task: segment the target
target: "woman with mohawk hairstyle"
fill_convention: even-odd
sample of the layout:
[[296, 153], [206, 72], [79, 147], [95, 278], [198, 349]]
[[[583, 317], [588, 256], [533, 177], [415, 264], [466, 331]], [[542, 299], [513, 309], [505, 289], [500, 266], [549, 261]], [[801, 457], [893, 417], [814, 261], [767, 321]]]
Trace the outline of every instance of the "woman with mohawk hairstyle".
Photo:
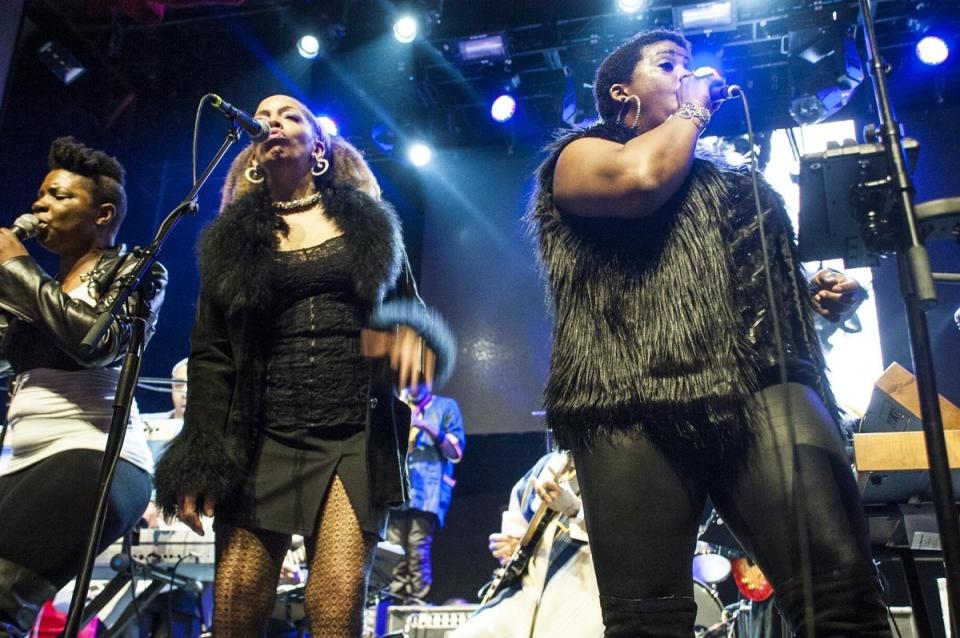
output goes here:
[[[12, 450], [12, 459], [0, 473], [0, 636], [25, 636], [41, 604], [76, 576], [94, 511], [100, 469], [122, 359], [130, 342], [131, 324], [115, 321], [89, 354], [80, 348], [81, 340], [118, 295], [123, 279], [136, 265], [114, 241], [126, 211], [123, 167], [116, 159], [87, 147], [70, 137], [54, 140], [49, 154], [49, 169], [31, 209], [39, 221], [38, 240], [43, 247], [59, 256], [58, 274], [52, 278], [41, 269], [10, 230], [0, 228], [0, 371], [16, 374], [7, 417], [8, 443]], [[153, 463], [134, 404], [109, 498], [109, 505], [100, 544], [101, 551], [137, 523], [150, 498]], [[123, 313], [147, 320], [147, 338], [153, 335], [166, 281], [166, 271], [156, 263], [142, 285], [126, 302]]]

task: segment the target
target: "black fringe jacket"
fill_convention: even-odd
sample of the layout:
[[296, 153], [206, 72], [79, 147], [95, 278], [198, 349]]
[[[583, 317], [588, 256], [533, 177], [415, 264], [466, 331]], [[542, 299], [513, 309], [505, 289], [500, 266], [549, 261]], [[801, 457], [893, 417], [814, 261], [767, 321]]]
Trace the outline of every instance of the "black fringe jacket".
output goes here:
[[[231, 204], [205, 231], [200, 244], [201, 285], [188, 365], [188, 400], [182, 432], [172, 441], [156, 468], [157, 501], [167, 515], [174, 514], [178, 493], [196, 493], [200, 508], [204, 499], [215, 498], [218, 512], [244, 512], [244, 487], [258, 442], [268, 338], [275, 306], [270, 274], [277, 248], [275, 231], [285, 223], [271, 211], [267, 190], [261, 185]], [[438, 354], [437, 383], [441, 383], [451, 372], [455, 353], [454, 339], [442, 319], [422, 306], [405, 260], [399, 221], [392, 207], [348, 186], [322, 188], [325, 211], [343, 232], [357, 294], [369, 303], [369, 327], [382, 328], [399, 323], [411, 325]], [[367, 419], [367, 454], [373, 497], [380, 504], [400, 504], [406, 497], [405, 451], [410, 420], [409, 409], [393, 395], [391, 372], [385, 361], [373, 362]]]
[[[619, 127], [603, 124], [559, 138], [540, 167], [527, 219], [539, 239], [539, 254], [556, 314], [552, 358], [545, 399], [548, 422], [563, 448], [579, 448], [612, 431], [643, 431], [666, 449], [709, 448], [719, 453], [742, 448], [751, 439], [752, 394], [778, 380], [776, 349], [767, 307], [757, 218], [749, 174], [698, 158], [682, 189], [656, 213], [640, 220], [591, 219], [560, 215], [553, 206], [553, 173], [559, 153], [572, 141], [588, 135], [624, 142], [632, 135]], [[797, 259], [793, 234], [780, 197], [764, 182], [761, 197], [781, 326], [792, 379], [813, 386], [835, 415], [836, 405], [825, 378], [823, 358], [812, 322], [812, 306], [804, 273]]]

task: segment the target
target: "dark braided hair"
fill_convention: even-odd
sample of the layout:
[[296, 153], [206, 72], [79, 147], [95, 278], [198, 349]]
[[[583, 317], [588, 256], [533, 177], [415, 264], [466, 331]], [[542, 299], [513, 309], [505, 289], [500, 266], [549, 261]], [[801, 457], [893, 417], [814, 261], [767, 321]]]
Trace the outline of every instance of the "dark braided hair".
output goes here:
[[644, 49], [651, 44], [664, 41], [671, 41], [690, 51], [691, 46], [688, 40], [679, 32], [665, 29], [656, 29], [645, 32], [641, 32], [609, 54], [603, 61], [598, 68], [594, 84], [594, 92], [598, 114], [604, 122], [615, 123], [622, 104], [610, 96], [610, 88], [615, 84], [629, 82], [636, 66], [643, 56]]
[[124, 218], [127, 208], [127, 200], [124, 187], [125, 171], [121, 163], [116, 159], [99, 150], [93, 150], [71, 136], [56, 138], [51, 145], [48, 160], [49, 170], [62, 169], [85, 177], [91, 180], [94, 186], [91, 192], [95, 200], [95, 204], [110, 203], [116, 207], [116, 214], [110, 225], [111, 230], [116, 230]]

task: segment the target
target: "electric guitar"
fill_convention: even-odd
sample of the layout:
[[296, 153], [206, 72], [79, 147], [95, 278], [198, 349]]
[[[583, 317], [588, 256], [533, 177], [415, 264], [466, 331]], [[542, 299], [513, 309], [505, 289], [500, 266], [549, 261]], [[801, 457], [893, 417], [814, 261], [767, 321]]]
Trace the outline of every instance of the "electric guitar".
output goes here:
[[[478, 594], [481, 600], [480, 605], [485, 605], [506, 587], [520, 580], [526, 571], [536, 547], [551, 523], [555, 520], [559, 513], [548, 506], [544, 501], [541, 504], [529, 523], [526, 531], [513, 553], [506, 563], [495, 570], [491, 581], [482, 587]], [[572, 457], [567, 454], [567, 459], [562, 469], [556, 474], [555, 479], [558, 483], [572, 478], [575, 474]]]

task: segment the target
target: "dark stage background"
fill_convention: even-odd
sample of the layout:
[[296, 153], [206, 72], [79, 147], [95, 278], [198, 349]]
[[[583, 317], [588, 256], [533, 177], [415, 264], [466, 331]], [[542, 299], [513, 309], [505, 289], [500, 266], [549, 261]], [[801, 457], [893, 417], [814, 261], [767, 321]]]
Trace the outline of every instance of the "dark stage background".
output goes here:
[[[668, 25], [671, 2], [653, 2], [650, 10], [632, 17], [618, 14], [611, 0], [585, 0], [581, 2], [466, 0], [414, 3], [435, 13], [431, 33], [413, 46], [400, 45], [388, 34], [392, 3], [380, 1], [299, 2], [248, 0], [231, 7], [203, 1], [200, 6], [131, 15], [111, 0], [25, 0], [23, 20], [15, 41], [0, 28], [0, 47], [15, 50], [0, 114], [0, 224], [27, 210], [45, 171], [45, 157], [51, 139], [68, 133], [117, 155], [127, 166], [130, 208], [120, 239], [129, 244], [147, 243], [159, 221], [189, 188], [191, 130], [196, 102], [208, 90], [252, 111], [260, 98], [277, 92], [290, 93], [337, 120], [341, 133], [363, 150], [403, 219], [407, 244], [426, 301], [443, 312], [459, 337], [459, 369], [444, 393], [456, 397], [463, 410], [469, 439], [448, 524], [437, 538], [435, 602], [455, 595], [471, 598], [494, 565], [486, 550], [486, 535], [499, 527], [499, 512], [514, 481], [543, 452], [542, 419], [531, 414], [540, 408], [550, 346], [550, 320], [531, 242], [522, 223], [532, 172], [553, 129], [593, 116], [589, 95], [590, 73], [607, 50], [646, 25]], [[930, 2], [916, 16], [916, 3], [887, 0], [880, 3], [885, 51], [894, 65], [893, 97], [907, 131], [921, 142], [920, 160], [915, 174], [918, 201], [960, 194], [960, 66], [957, 51], [937, 70], [919, 68], [911, 56], [915, 34], [908, 17], [948, 21], [956, 50], [956, 3]], [[741, 17], [754, 31], [691, 35], [697, 52], [727, 51], [714, 63], [753, 91], [757, 126], [764, 130], [793, 124], [786, 109], [790, 91], [778, 38], [792, 27], [817, 23], [825, 6], [850, 20], [851, 2], [760, 2], [742, 3]], [[172, 278], [157, 333], [147, 351], [143, 375], [163, 377], [187, 351], [197, 292], [196, 241], [201, 228], [216, 214], [226, 161], [202, 193], [198, 217], [182, 222], [161, 257]], [[940, 286], [940, 304], [928, 314], [941, 392], [960, 403], [960, 378], [955, 369], [960, 339], [952, 314], [960, 304], [960, 287]], [[894, 264], [885, 262], [875, 274], [884, 363], [910, 360]], [[509, 59], [467, 64], [452, 55], [458, 37], [498, 32], [507, 34], [511, 49]], [[40, 62], [35, 51], [48, 39], [63, 43], [87, 70], [67, 87]], [[491, 96], [507, 87], [518, 97], [518, 113], [507, 125], [494, 124], [486, 113]], [[227, 126], [221, 116], [205, 112], [201, 126], [200, 165], [214, 152]], [[294, 41], [308, 26], [326, 34], [327, 54], [311, 61], [296, 55]], [[875, 120], [869, 88], [864, 85], [837, 118], [856, 118], [858, 126]], [[934, 271], [960, 271], [956, 242], [930, 242]], [[422, 138], [434, 144], [434, 161], [418, 170], [403, 157], [404, 143]], [[744, 130], [737, 104], [729, 104], [716, 119], [714, 133], [739, 136]], [[141, 391], [137, 396], [142, 412], [168, 410], [167, 396]], [[30, 249], [52, 273], [56, 264], [35, 245]]]

